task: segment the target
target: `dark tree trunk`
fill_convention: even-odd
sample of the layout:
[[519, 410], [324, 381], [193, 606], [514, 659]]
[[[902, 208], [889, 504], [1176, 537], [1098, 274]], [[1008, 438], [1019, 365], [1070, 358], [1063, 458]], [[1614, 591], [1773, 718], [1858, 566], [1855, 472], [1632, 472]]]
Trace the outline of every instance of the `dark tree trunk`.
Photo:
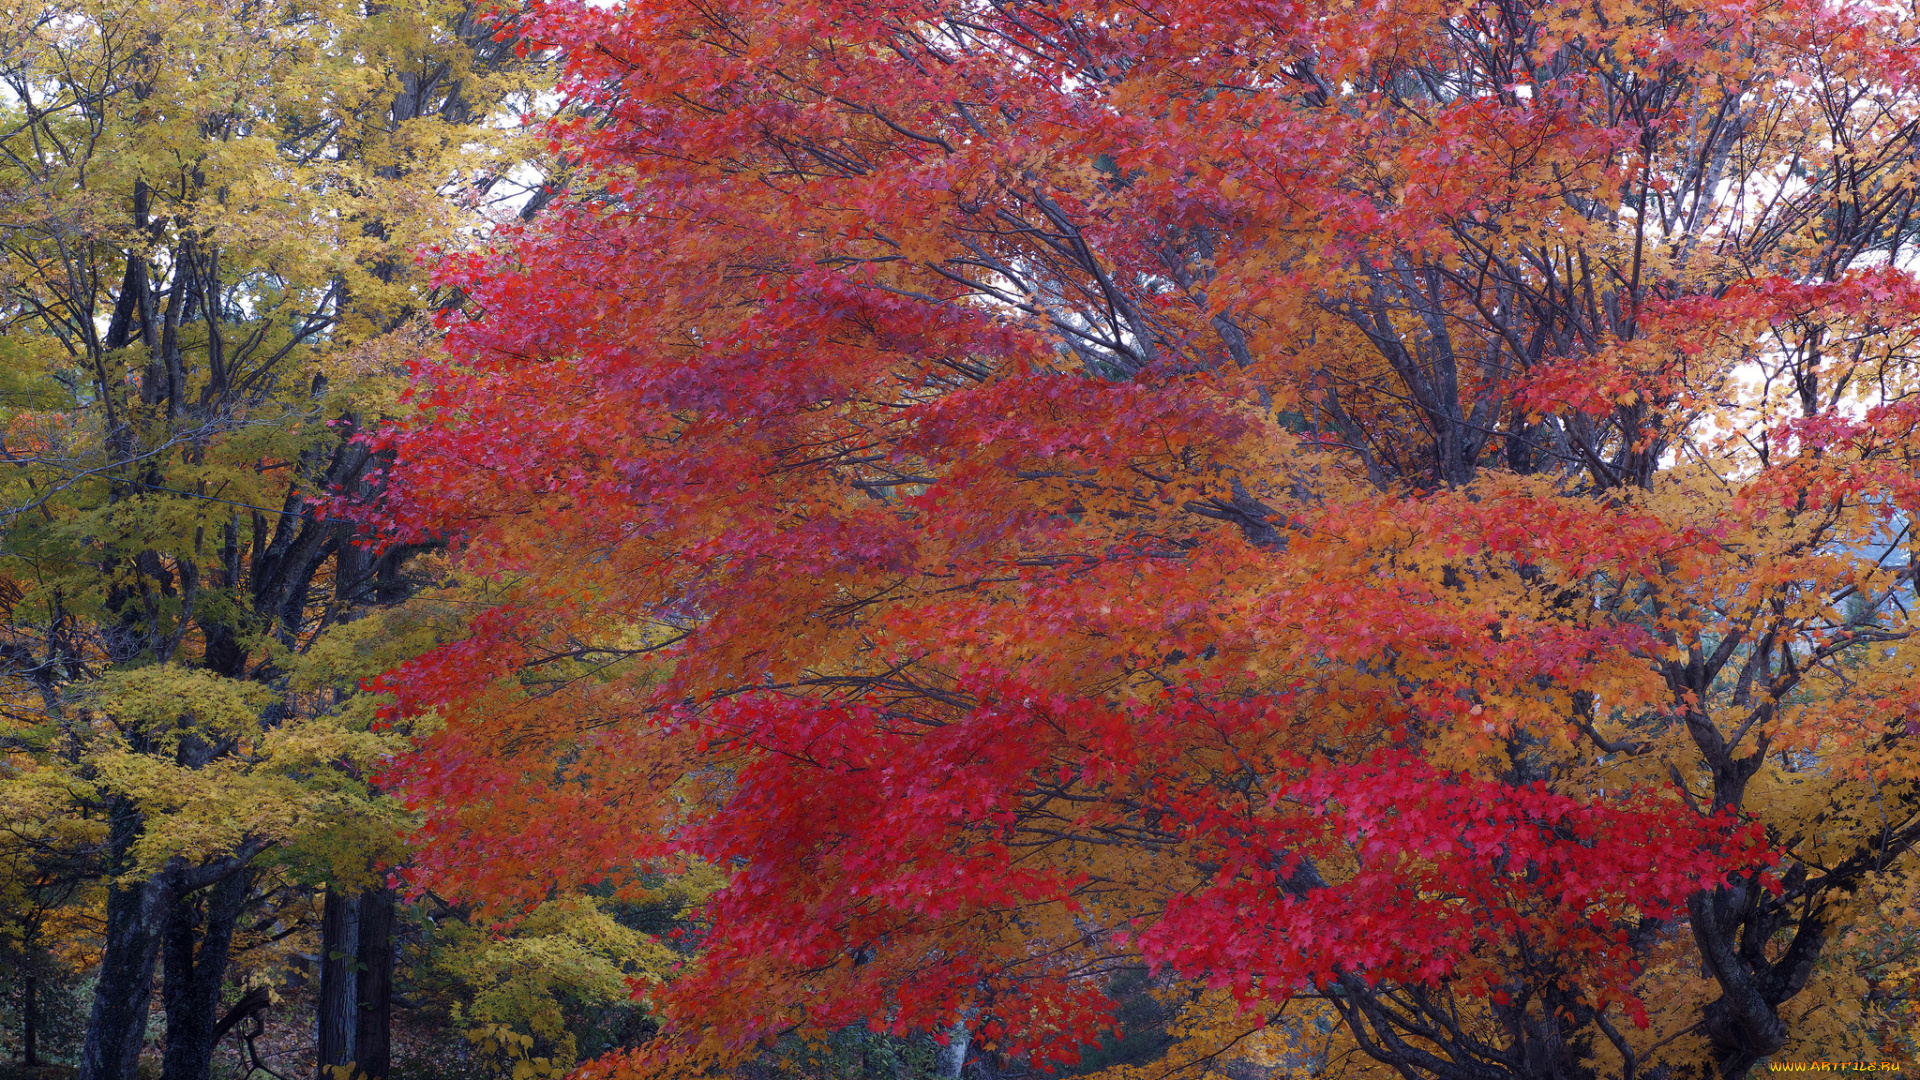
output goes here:
[[239, 679], [244, 677], [248, 652], [242, 645], [234, 626], [225, 619], [199, 621], [205, 640], [204, 657], [205, 666], [216, 673], [230, 678]]
[[163, 1061], [162, 1080], [208, 1080], [215, 1047], [221, 991], [224, 984], [234, 929], [251, 891], [252, 875], [244, 871], [233, 874], [207, 892], [203, 913], [192, 899], [184, 898], [175, 903], [168, 921], [163, 948], [163, 996], [167, 1018], [167, 1041]]
[[150, 880], [133, 885], [112, 887], [108, 898], [106, 939], [99, 980], [93, 1002], [77, 1080], [133, 1080], [146, 1029], [153, 977], [160, 941], [158, 927], [163, 921], [168, 898], [156, 880]]
[[[133, 1080], [146, 1031], [154, 977], [162, 941], [177, 903], [189, 893], [220, 883], [244, 870], [263, 845], [251, 841], [230, 855], [196, 867], [176, 858], [152, 876], [129, 884], [115, 884], [109, 888], [104, 950], [76, 1080]], [[129, 854], [143, 827], [142, 815], [127, 799], [115, 797], [109, 807], [110, 827], [105, 868], [110, 879], [128, 870]]]
[[385, 1080], [390, 1067], [391, 990], [394, 965], [392, 934], [395, 912], [393, 892], [385, 888], [368, 889], [360, 898], [358, 946], [359, 968], [357, 975], [358, 1005], [355, 1044], [355, 1059], [359, 1072], [372, 1080]]
[[39, 1065], [37, 1049], [37, 977], [30, 968], [23, 975], [23, 1063], [30, 1068]]
[[[107, 901], [105, 943], [100, 972], [81, 1055], [77, 1080], [133, 1080], [145, 1033], [155, 965], [160, 942], [159, 932], [171, 901], [157, 877], [131, 885], [111, 885]], [[137, 809], [123, 800], [116, 800], [110, 812], [108, 874], [120, 873], [142, 826]]]
[[318, 1004], [318, 1027], [317, 1080], [332, 1080], [331, 1068], [349, 1065], [355, 1060], [356, 1010], [358, 983], [356, 965], [359, 923], [358, 900], [329, 887], [325, 896], [322, 925], [320, 993]]

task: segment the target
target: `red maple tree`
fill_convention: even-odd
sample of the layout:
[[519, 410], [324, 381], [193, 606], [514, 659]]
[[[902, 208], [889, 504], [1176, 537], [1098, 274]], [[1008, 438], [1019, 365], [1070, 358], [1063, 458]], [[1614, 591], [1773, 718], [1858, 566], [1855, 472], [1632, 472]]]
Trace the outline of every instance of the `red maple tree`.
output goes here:
[[588, 176], [536, 223], [440, 267], [467, 305], [451, 327], [452, 361], [423, 363], [381, 515], [398, 538], [448, 538], [500, 595], [470, 635], [388, 677], [402, 711], [445, 723], [394, 775], [426, 813], [420, 864], [437, 888], [505, 907], [559, 884], [617, 883], [691, 857], [728, 870], [698, 965], [658, 994], [687, 1047], [716, 1051], [796, 1027], [953, 1028], [1000, 1058], [1068, 1061], [1108, 1023], [1103, 979], [1131, 965], [1231, 995], [1259, 1024], [1290, 999], [1332, 1010], [1358, 1049], [1410, 1076], [1548, 1076], [1709, 1068], [1730, 1076], [1828, 1029], [1794, 1011], [1856, 914], [1840, 897], [1901, 881], [1920, 830], [1906, 608], [1920, 290], [1905, 267], [1920, 109], [1913, 24], [1877, 8], [1812, 0], [1375, 2], [1034, 0], [634, 1], [617, 9], [545, 3], [537, 35], [567, 54], [570, 116], [551, 136]]

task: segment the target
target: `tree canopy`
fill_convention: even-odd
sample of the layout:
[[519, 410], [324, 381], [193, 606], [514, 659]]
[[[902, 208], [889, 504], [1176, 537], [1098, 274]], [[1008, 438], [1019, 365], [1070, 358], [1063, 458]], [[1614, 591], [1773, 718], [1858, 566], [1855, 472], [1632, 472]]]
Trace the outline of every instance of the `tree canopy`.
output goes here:
[[509, 591], [470, 632], [388, 677], [400, 710], [446, 723], [394, 776], [426, 818], [420, 867], [435, 887], [508, 910], [555, 886], [635, 876], [689, 858], [729, 869], [697, 969], [660, 992], [684, 1042], [670, 1069], [777, 1032], [866, 1025], [957, 1033], [1002, 1062], [1072, 1062], [1108, 1021], [1103, 981], [1137, 967], [1230, 1006], [1192, 1049], [1329, 1014], [1364, 1056], [1407, 1077], [1742, 1075], [1770, 1056], [1872, 1056], [1875, 905], [1904, 894], [1920, 825], [1908, 554], [1916, 489], [1915, 22], [1892, 8], [1807, 0], [1377, 3], [862, 0], [835, 4], [636, 0], [616, 8], [544, 3], [531, 34], [564, 51], [574, 120], [550, 136], [595, 183], [486, 251], [439, 264], [467, 304], [449, 323], [454, 360], [421, 366], [379, 520], [401, 542], [443, 538]]

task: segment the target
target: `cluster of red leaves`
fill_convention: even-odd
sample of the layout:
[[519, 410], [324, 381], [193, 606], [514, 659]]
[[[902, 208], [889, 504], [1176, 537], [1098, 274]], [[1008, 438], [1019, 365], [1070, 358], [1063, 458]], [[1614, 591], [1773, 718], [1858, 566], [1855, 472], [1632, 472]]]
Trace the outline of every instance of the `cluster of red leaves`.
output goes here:
[[[950, 1018], [955, 1000], [901, 992], [904, 984], [997, 986], [1063, 1010], [1058, 1024], [1014, 1033], [1016, 1050], [1043, 1049], [1043, 1037], [1097, 1029], [1110, 1002], [1072, 993], [1075, 971], [1033, 954], [1018, 977], [951, 950], [951, 930], [989, 915], [1056, 904], [1100, 927], [1101, 882], [1032, 858], [1062, 821], [1059, 801], [1076, 799], [1076, 828], [1086, 835], [1126, 836], [1192, 868], [1189, 887], [1114, 930], [1114, 947], [1133, 946], [1148, 961], [1255, 1001], [1344, 978], [1434, 985], [1444, 978], [1474, 993], [1493, 994], [1513, 963], [1502, 947], [1521, 940], [1548, 943], [1563, 964], [1613, 988], [1636, 973], [1626, 931], [1644, 919], [1668, 919], [1728, 865], [1747, 865], [1764, 852], [1757, 828], [1673, 813], [1663, 800], [1635, 796], [1598, 806], [1532, 785], [1515, 787], [1436, 769], [1405, 752], [1381, 751], [1349, 764], [1316, 760], [1286, 749], [1309, 724], [1296, 712], [1312, 695], [1229, 701], [1186, 693], [1131, 709], [1049, 695], [1028, 685], [967, 681], [965, 692], [986, 704], [938, 731], [904, 730], [882, 710], [770, 698], [711, 712], [733, 747], [755, 749], [730, 802], [681, 838], [691, 851], [744, 866], [716, 904], [707, 968], [679, 991], [695, 997], [739, 992], [739, 973], [773, 960], [801, 980], [854, 956], [862, 962], [837, 976], [809, 1019], [834, 1026], [891, 1016], [897, 1026], [932, 1027]], [[1209, 769], [1196, 769], [1198, 747], [1221, 754]], [[1340, 868], [1333, 882], [1306, 867]], [[1072, 1000], [1096, 1011], [1074, 1016]]]

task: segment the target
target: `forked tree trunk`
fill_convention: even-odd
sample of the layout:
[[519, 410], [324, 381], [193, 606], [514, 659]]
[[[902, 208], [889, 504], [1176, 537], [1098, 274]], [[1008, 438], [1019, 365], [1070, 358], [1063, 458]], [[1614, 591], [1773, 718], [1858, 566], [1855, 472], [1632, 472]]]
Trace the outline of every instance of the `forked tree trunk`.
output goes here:
[[192, 898], [182, 898], [173, 907], [162, 946], [163, 997], [167, 1018], [167, 1040], [163, 1060], [162, 1080], [209, 1080], [216, 1039], [221, 992], [225, 980], [234, 929], [251, 893], [252, 875], [241, 870], [209, 890], [201, 913]]
[[[251, 840], [229, 855], [195, 866], [176, 858], [150, 877], [109, 887], [104, 950], [76, 1080], [135, 1080], [138, 1060], [145, 1037], [154, 976], [161, 945], [176, 905], [192, 893], [242, 873], [265, 844]], [[128, 800], [115, 796], [110, 803], [106, 871], [117, 877], [129, 868], [130, 853], [145, 824], [137, 808]], [[220, 972], [225, 965], [224, 945]]]

